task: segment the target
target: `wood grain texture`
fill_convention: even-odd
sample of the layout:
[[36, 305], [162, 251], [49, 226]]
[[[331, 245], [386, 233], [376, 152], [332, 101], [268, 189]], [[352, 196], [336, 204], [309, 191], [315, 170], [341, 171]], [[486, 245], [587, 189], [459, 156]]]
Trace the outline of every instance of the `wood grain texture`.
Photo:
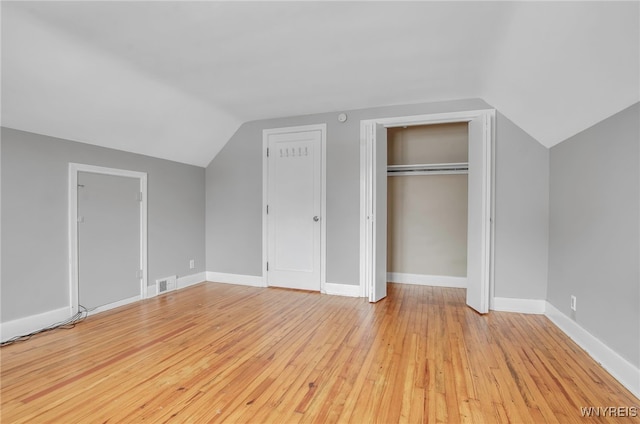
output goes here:
[[[1, 422], [6, 423], [154, 422], [311, 423], [349, 422], [554, 423], [584, 422], [579, 408], [606, 406], [637, 407], [640, 402], [543, 316], [493, 312], [482, 317], [464, 305], [465, 290], [390, 284], [388, 297], [375, 305], [359, 299], [290, 290], [205, 283], [92, 316], [71, 330], [56, 330], [1, 349]], [[611, 418], [588, 418], [589, 422], [611, 422]], [[630, 423], [634, 418], [619, 418]]]

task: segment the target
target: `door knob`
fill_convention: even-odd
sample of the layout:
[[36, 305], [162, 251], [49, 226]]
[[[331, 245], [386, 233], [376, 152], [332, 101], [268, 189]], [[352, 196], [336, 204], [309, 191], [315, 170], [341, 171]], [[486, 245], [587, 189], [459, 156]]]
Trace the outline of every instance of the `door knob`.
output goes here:
[[314, 216], [313, 218], [314, 222], [318, 222], [320, 218], [318, 216]]

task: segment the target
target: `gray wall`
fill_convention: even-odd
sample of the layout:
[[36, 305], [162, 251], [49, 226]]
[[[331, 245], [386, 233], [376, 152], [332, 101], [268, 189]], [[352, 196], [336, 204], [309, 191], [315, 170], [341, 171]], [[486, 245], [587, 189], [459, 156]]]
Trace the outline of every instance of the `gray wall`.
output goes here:
[[549, 150], [518, 127], [503, 115], [498, 112], [497, 116], [495, 173], [495, 297], [546, 300], [548, 248], [548, 225], [549, 187], [548, 182], [549, 160]]
[[[2, 322], [45, 312], [67, 306], [69, 301], [68, 250], [68, 163], [72, 162], [138, 171], [148, 172], [148, 259], [149, 281], [171, 275], [183, 276], [205, 271], [205, 209], [204, 205], [205, 179], [203, 168], [10, 129], [2, 128], [1, 164], [2, 204], [1, 220], [2, 265], [0, 285]], [[196, 269], [189, 269], [189, 259], [195, 259]]]
[[[346, 123], [338, 123], [336, 112], [249, 122], [243, 125], [206, 169], [207, 271], [260, 276], [262, 255], [262, 129], [271, 128], [327, 123], [327, 283], [359, 285], [359, 254], [360, 120], [386, 117], [480, 109], [490, 107], [484, 101], [477, 99], [465, 100], [347, 111], [348, 119]], [[497, 122], [497, 161], [511, 162], [515, 165], [497, 169], [498, 179], [509, 179], [508, 183], [498, 185], [496, 192], [497, 211], [505, 222], [515, 221], [519, 224], [502, 226], [496, 221], [496, 269], [501, 267], [503, 271], [496, 276], [496, 296], [544, 299], [546, 282], [547, 245], [531, 234], [547, 234], [547, 212], [539, 216], [529, 212], [522, 203], [548, 202], [548, 194], [546, 149], [500, 115]], [[518, 193], [514, 199], [509, 196], [519, 184], [531, 188]], [[505, 262], [517, 257], [519, 269], [514, 269]], [[523, 162], [527, 172], [518, 172]], [[535, 239], [532, 247], [526, 244]], [[538, 174], [532, 169], [543, 169]]]
[[[550, 155], [550, 237], [548, 299], [551, 304], [636, 366], [640, 366], [640, 272], [639, 268], [640, 246], [640, 156], [640, 105], [635, 105], [605, 120], [552, 148]], [[570, 295], [577, 296], [577, 312], [570, 311]]]

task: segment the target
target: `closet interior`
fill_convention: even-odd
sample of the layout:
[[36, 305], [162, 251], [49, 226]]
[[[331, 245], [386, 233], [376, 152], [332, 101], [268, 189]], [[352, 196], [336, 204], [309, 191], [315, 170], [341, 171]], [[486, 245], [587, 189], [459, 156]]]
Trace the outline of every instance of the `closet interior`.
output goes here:
[[388, 245], [387, 259], [388, 281], [393, 282], [462, 287], [466, 287], [467, 265], [468, 180], [468, 124], [464, 122], [392, 128], [388, 129], [387, 207], [388, 211], [387, 240]]

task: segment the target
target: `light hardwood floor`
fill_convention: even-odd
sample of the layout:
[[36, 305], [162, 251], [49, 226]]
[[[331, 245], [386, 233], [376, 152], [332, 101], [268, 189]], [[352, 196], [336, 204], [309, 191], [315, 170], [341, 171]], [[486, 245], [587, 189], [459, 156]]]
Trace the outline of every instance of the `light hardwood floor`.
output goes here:
[[[482, 317], [464, 305], [464, 290], [389, 284], [389, 297], [375, 305], [364, 300], [288, 290], [206, 283], [92, 316], [71, 330], [56, 330], [1, 349], [1, 423], [74, 423], [193, 422], [266, 423], [326, 422], [381, 423], [412, 422], [537, 423], [612, 422], [611, 418], [581, 418], [581, 406], [637, 406], [640, 402], [543, 316], [493, 312]], [[621, 422], [636, 422], [637, 418], [620, 418]]]

